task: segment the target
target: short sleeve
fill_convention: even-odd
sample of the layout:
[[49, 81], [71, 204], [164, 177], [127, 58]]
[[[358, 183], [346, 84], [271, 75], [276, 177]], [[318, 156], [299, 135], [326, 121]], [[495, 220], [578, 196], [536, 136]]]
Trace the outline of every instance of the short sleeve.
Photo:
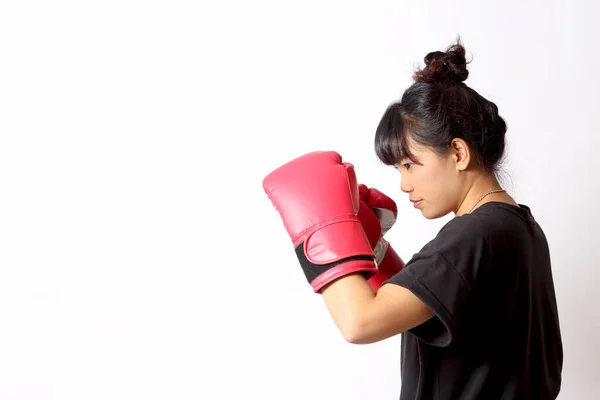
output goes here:
[[426, 245], [405, 265], [404, 269], [382, 284], [392, 283], [409, 289], [434, 312], [435, 317], [408, 331], [430, 345], [443, 347], [451, 344], [454, 340], [469, 306], [479, 274], [484, 270], [489, 260], [485, 230], [482, 222], [470, 214], [455, 218], [447, 223], [433, 240]]

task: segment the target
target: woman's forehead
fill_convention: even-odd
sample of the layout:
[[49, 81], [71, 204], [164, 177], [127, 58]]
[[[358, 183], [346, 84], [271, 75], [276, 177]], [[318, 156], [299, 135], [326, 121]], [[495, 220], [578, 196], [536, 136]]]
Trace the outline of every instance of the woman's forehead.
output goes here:
[[426, 156], [430, 153], [433, 153], [433, 150], [426, 145], [420, 144], [411, 139], [407, 139], [403, 146], [407, 151], [408, 154], [401, 154], [401, 157], [410, 158], [409, 155], [414, 156], [412, 157]]

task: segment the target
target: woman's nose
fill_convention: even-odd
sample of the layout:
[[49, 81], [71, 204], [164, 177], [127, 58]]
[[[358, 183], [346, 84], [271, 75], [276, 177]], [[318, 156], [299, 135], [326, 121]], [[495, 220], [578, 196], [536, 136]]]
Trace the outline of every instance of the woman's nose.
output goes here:
[[400, 187], [402, 192], [408, 193], [412, 192], [414, 189], [412, 185], [408, 183], [403, 179], [402, 178]]

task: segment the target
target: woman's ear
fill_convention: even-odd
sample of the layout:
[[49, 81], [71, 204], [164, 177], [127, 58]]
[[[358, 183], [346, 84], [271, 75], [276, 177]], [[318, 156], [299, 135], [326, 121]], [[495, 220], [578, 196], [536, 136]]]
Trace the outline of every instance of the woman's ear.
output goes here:
[[452, 140], [450, 146], [450, 150], [456, 165], [457, 170], [462, 171], [466, 170], [469, 165], [471, 157], [470, 150], [467, 144], [463, 139], [456, 138]]

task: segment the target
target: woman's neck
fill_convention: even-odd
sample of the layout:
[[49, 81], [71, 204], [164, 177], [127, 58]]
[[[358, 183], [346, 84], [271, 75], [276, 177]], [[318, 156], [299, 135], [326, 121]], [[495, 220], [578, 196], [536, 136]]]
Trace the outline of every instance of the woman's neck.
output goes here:
[[494, 174], [489, 174], [485, 175], [479, 175], [477, 179], [474, 180], [455, 214], [459, 216], [473, 211], [484, 204], [490, 202], [503, 202], [514, 205], [518, 205], [516, 201], [507, 193], [503, 189]]

